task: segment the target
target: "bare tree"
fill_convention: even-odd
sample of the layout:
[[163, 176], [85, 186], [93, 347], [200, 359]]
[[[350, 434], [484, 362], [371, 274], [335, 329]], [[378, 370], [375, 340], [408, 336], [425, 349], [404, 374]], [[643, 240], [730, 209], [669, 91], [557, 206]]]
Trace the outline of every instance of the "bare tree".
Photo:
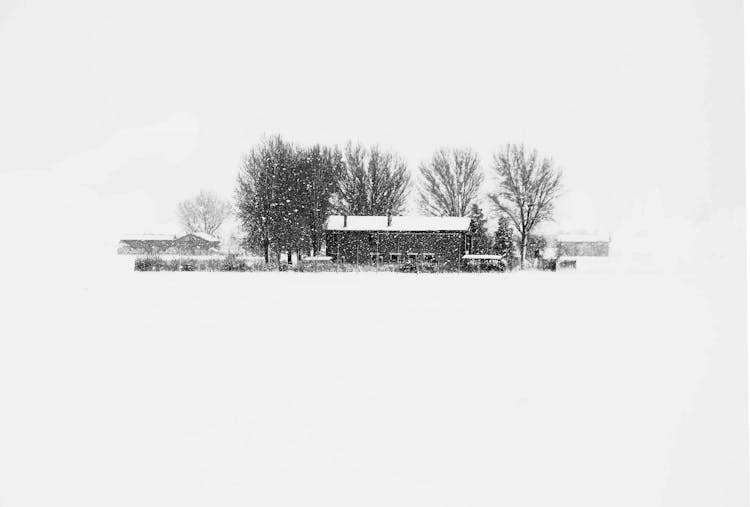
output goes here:
[[529, 237], [539, 223], [552, 219], [554, 201], [561, 191], [561, 172], [555, 169], [551, 160], [547, 158], [541, 158], [536, 150], [528, 152], [523, 145], [508, 145], [494, 155], [492, 168], [497, 179], [497, 192], [491, 193], [489, 197], [500, 214], [508, 217], [519, 236], [521, 270], [523, 266]]
[[239, 218], [246, 235], [247, 245], [262, 249], [266, 264], [270, 259], [271, 250], [275, 252], [277, 260], [281, 250], [287, 248], [293, 237], [300, 230], [296, 227], [290, 227], [293, 217], [297, 225], [296, 217], [290, 214], [290, 205], [294, 205], [291, 199], [296, 186], [291, 185], [291, 177], [296, 169], [295, 147], [278, 135], [264, 137], [247, 155], [243, 161], [238, 180], [238, 187], [235, 194]]
[[355, 215], [374, 215], [399, 214], [404, 211], [410, 185], [410, 180], [406, 163], [396, 154], [382, 150], [376, 146], [368, 149], [358, 144], [354, 146], [350, 141], [343, 151], [343, 168], [335, 197], [334, 206], [339, 213]]
[[239, 218], [246, 236], [247, 244], [263, 251], [265, 259], [269, 262], [271, 250], [278, 256], [282, 250], [287, 252], [287, 259], [291, 262], [292, 252], [312, 251], [319, 254], [324, 237], [325, 224], [331, 210], [332, 194], [336, 191], [343, 163], [340, 150], [319, 145], [304, 148], [286, 141], [280, 136], [265, 137], [250, 151], [243, 162], [238, 181], [238, 187], [235, 194]]
[[222, 199], [215, 193], [202, 189], [196, 197], [179, 202], [177, 212], [178, 218], [186, 232], [200, 232], [214, 235], [232, 212], [231, 203]]
[[420, 165], [420, 172], [422, 176], [422, 184], [420, 190], [420, 206], [426, 214], [438, 216], [467, 216], [471, 206], [477, 198], [483, 178], [480, 168], [479, 157], [473, 150], [465, 148], [451, 150], [443, 149], [437, 150], [429, 163]]
[[343, 166], [341, 152], [336, 148], [331, 148], [319, 145], [316, 145], [299, 150], [296, 163], [302, 168], [301, 174], [302, 186], [297, 198], [301, 201], [298, 207], [303, 216], [302, 218], [307, 230], [305, 235], [309, 237], [310, 249], [315, 256], [319, 253], [323, 242], [325, 231], [325, 225], [332, 208], [332, 197], [337, 188]]

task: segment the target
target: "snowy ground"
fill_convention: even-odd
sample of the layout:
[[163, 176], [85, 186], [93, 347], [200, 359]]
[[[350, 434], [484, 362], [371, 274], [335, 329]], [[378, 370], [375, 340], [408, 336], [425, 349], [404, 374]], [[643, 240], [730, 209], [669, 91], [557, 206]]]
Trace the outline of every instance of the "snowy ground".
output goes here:
[[0, 341], [0, 505], [153, 506], [374, 506], [683, 506], [727, 505], [746, 496], [744, 302], [741, 280], [684, 276], [559, 273], [413, 275], [377, 273], [133, 273], [131, 258], [119, 258], [84, 275], [30, 279], [2, 301], [8, 334]]

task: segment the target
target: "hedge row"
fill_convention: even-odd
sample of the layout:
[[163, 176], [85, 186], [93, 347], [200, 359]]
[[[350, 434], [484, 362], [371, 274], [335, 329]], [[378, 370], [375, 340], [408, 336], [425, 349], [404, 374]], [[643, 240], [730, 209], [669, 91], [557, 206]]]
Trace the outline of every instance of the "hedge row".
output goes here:
[[247, 264], [242, 258], [230, 254], [223, 258], [211, 258], [203, 259], [194, 257], [173, 259], [166, 259], [156, 256], [152, 256], [140, 257], [135, 259], [134, 267], [135, 271], [247, 271], [270, 270], [264, 265], [254, 264]]
[[[395, 272], [402, 271], [402, 265], [389, 263], [377, 264], [363, 264], [306, 262], [302, 261], [294, 265], [258, 262], [246, 262], [243, 258], [230, 254], [223, 258], [212, 258], [204, 259], [193, 257], [189, 257], [174, 259], [164, 259], [158, 256], [148, 256], [135, 258], [135, 271], [228, 271], [251, 272], [286, 271], [303, 272]], [[418, 272], [425, 272], [446, 271], [437, 266], [421, 266]]]

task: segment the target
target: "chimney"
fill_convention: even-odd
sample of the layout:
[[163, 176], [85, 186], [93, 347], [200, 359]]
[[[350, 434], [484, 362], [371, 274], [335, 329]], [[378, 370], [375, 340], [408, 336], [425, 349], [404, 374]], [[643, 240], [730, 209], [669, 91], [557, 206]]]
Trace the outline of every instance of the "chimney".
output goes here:
[[347, 214], [343, 215], [343, 227], [346, 228], [347, 226], [347, 215], [345, 215]]
[[390, 212], [387, 215], [387, 225], [389, 228], [392, 224], [392, 216]]

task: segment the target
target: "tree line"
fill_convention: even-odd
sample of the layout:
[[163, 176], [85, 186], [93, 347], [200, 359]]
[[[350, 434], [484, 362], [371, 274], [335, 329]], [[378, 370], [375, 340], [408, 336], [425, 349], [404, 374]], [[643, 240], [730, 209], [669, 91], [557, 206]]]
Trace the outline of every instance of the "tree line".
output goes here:
[[[332, 214], [361, 215], [404, 214], [412, 187], [416, 187], [419, 207], [424, 214], [435, 216], [472, 216], [473, 251], [487, 251], [490, 241], [486, 234], [485, 220], [478, 203], [485, 178], [477, 153], [468, 148], [438, 149], [430, 160], [418, 166], [418, 182], [413, 182], [406, 163], [398, 154], [375, 146], [368, 147], [349, 141], [343, 148], [319, 145], [303, 146], [287, 141], [277, 135], [265, 138], [251, 149], [242, 162], [235, 195], [237, 214], [246, 237], [247, 245], [262, 252], [267, 263], [273, 254], [311, 252], [318, 255], [322, 247], [327, 217]], [[561, 174], [550, 159], [521, 145], [509, 144], [494, 154], [490, 167], [493, 176], [492, 191], [487, 195], [500, 219], [493, 249], [510, 251], [517, 245], [522, 265], [534, 230], [541, 222], [552, 219], [555, 199], [561, 191]]]

